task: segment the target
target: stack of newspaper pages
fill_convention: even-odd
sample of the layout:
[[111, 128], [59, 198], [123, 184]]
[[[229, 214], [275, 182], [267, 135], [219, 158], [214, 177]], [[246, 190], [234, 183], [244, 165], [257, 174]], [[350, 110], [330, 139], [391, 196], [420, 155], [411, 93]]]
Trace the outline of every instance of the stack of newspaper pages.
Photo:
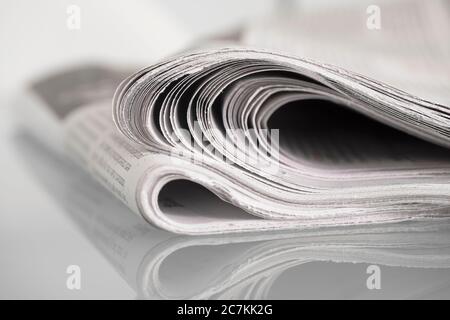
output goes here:
[[[35, 130], [54, 146], [58, 146], [134, 211], [156, 226], [173, 232], [187, 234], [212, 234], [307, 229], [320, 227], [383, 223], [411, 220], [450, 219], [450, 40], [450, 8], [445, 1], [408, 1], [408, 5], [386, 5], [380, 30], [370, 30], [354, 6], [343, 14], [319, 13], [304, 19], [283, 19], [279, 16], [249, 24], [240, 31], [237, 45], [192, 51], [175, 56], [134, 73], [98, 66], [84, 66], [43, 77], [32, 84], [20, 104]], [[323, 30], [313, 22], [337, 20], [336, 25], [349, 27]], [[305, 27], [291, 26], [295, 21]], [[362, 41], [366, 36], [374, 41]]]

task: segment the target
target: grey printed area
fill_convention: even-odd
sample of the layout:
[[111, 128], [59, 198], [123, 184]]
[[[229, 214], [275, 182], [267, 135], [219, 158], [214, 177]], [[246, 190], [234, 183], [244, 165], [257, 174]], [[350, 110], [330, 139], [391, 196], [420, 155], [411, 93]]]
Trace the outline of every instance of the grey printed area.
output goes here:
[[32, 84], [31, 88], [34, 93], [43, 100], [48, 107], [62, 120], [70, 113], [81, 106], [89, 104], [99, 100], [107, 99], [111, 99], [118, 84], [126, 77], [127, 73], [122, 71], [116, 71], [100, 66], [85, 66], [70, 69], [66, 71], [53, 74]]

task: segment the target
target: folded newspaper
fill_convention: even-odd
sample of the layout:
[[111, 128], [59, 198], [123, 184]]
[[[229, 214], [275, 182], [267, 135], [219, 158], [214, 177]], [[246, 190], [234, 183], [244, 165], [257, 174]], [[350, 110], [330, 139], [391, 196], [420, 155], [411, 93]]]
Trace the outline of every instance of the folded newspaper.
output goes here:
[[[36, 81], [22, 98], [21, 105], [37, 133], [56, 146], [63, 146], [64, 151], [135, 212], [156, 226], [173, 232], [185, 234], [214, 234], [308, 229], [316, 227], [384, 223], [412, 220], [450, 219], [450, 121], [449, 60], [435, 60], [446, 55], [436, 46], [433, 63], [441, 63], [442, 83], [421, 88], [423, 95], [402, 86], [395, 87], [386, 73], [377, 80], [372, 73], [304, 58], [247, 47], [233, 47], [205, 49], [173, 57], [132, 74], [112, 68], [92, 66], [71, 69]], [[408, 76], [410, 84], [420, 83], [412, 69]], [[424, 54], [424, 62], [431, 58]]]

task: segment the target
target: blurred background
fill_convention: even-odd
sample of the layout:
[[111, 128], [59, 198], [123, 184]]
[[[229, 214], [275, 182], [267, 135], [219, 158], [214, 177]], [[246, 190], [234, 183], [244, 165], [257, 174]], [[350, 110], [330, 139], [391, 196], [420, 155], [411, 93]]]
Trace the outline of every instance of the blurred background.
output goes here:
[[[265, 17], [289, 16], [294, 17], [307, 17], [324, 9], [339, 19], [339, 10], [348, 5], [357, 4], [363, 9], [359, 11], [361, 29], [365, 33], [366, 5], [377, 1], [365, 1], [363, 6], [359, 0], [193, 0], [189, 1], [175, 0], [2, 0], [0, 16], [0, 165], [2, 176], [0, 191], [0, 298], [136, 298], [136, 293], [116, 271], [117, 267], [110, 263], [74, 225], [73, 218], [55, 196], [40, 184], [34, 175], [24, 168], [24, 160], [38, 161], [40, 157], [30, 157], [17, 151], [18, 140], [11, 110], [11, 103], [33, 79], [68, 66], [88, 62], [94, 62], [135, 67], [148, 65], [211, 38], [231, 38], [251, 21], [257, 21]], [[384, 296], [368, 295], [364, 283], [366, 266], [351, 265], [344, 274], [350, 276], [358, 274], [353, 287], [346, 289], [346, 297], [362, 297], [375, 298]], [[85, 286], [79, 291], [68, 291], [65, 284], [67, 266], [73, 264], [81, 265]], [[319, 27], [315, 30], [294, 29], [290, 31], [308, 34], [319, 32], [325, 35], [339, 27], [313, 18]], [[422, 282], [438, 285], [446, 277], [444, 294], [448, 294], [448, 269], [422, 278]], [[294, 298], [296, 287], [289, 287], [289, 281], [285, 280], [284, 290]], [[395, 291], [399, 287], [392, 284], [393, 291], [385, 297], [396, 298], [402, 296]], [[450, 55], [449, 42], [444, 41], [441, 54]], [[391, 274], [392, 282], [405, 273], [401, 270]], [[414, 273], [401, 280], [405, 283], [420, 276]], [[112, 247], [114, 253], [124, 255], [120, 247]], [[52, 188], [59, 190], [66, 184], [61, 181]], [[246, 40], [259, 42], [249, 32]], [[392, 74], [403, 74], [392, 67], [388, 67]], [[95, 237], [107, 242], [102, 236], [91, 230]], [[52, 180], [52, 169], [43, 172]], [[448, 74], [444, 74], [442, 82], [448, 85]], [[41, 171], [40, 166], [32, 166], [32, 171]], [[62, 177], [55, 172], [54, 182]], [[393, 46], [382, 50], [398, 50]], [[340, 287], [336, 286], [336, 294], [340, 294]], [[348, 42], [354, 42], [354, 38], [348, 37]], [[399, 19], [398, 24], [409, 22]], [[330, 289], [326, 287], [318, 295]], [[328, 273], [328, 266], [322, 274]], [[335, 52], [324, 52], [331, 55]]]
[[[340, 5], [344, 1], [328, 0], [315, 1], [311, 0], [250, 0], [242, 1], [236, 0], [220, 1], [196, 0], [192, 1], [172, 0], [116, 0], [112, 1], [100, 0], [93, 1], [85, 0], [44, 0], [40, 1], [14, 0], [3, 0], [0, 15], [0, 40], [2, 44], [0, 55], [0, 92], [4, 94], [16, 89], [28, 80], [50, 70], [69, 64], [87, 61], [97, 61], [137, 65], [147, 65], [162, 57], [181, 50], [199, 40], [230, 32], [239, 28], [250, 20], [272, 14], [279, 10], [300, 10], [304, 13]], [[79, 8], [80, 24], [79, 28], [71, 28], [70, 24], [77, 22], [70, 17], [77, 13], [73, 9]], [[351, 0], [345, 2], [350, 3], [356, 2]]]
[[[0, 39], [2, 46], [0, 61], [1, 78], [0, 89], [3, 94], [18, 88], [27, 80], [50, 70], [72, 63], [95, 61], [147, 65], [164, 56], [180, 50], [189, 45], [196, 39], [210, 36], [237, 26], [246, 19], [269, 12], [276, 4], [273, 0], [225, 1], [214, 1], [202, 0], [188, 1], [167, 0], [163, 1], [151, 0], [116, 0], [112, 1], [66, 0], [59, 1], [51, 0], [38, 1], [14, 0], [2, 1], [2, 9], [0, 15]], [[80, 29], [71, 29], [67, 24], [74, 5], [80, 9]]]

